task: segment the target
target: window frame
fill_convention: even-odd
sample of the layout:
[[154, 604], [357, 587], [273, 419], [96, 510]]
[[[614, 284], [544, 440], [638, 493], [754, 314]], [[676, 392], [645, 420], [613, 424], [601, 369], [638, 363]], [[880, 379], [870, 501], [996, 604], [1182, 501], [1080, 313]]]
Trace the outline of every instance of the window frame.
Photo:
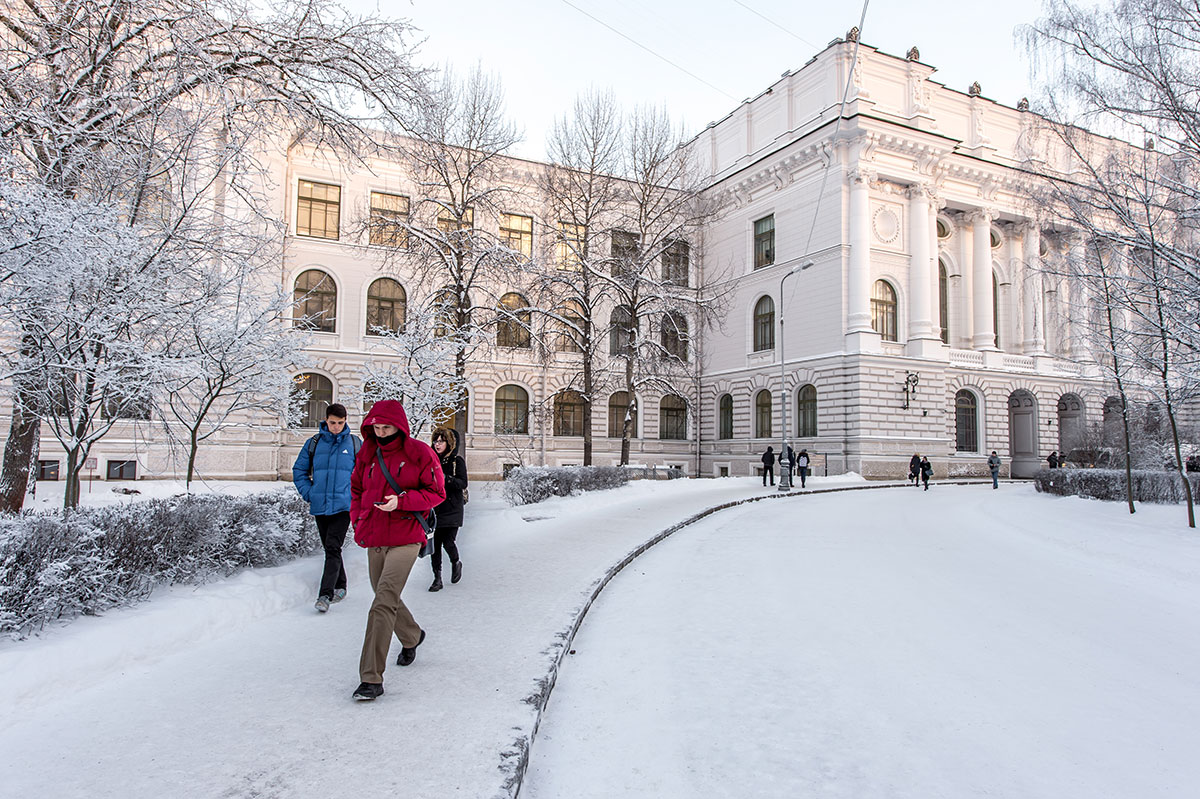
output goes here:
[[690, 342], [688, 325], [686, 316], [676, 311], [666, 311], [661, 315], [660, 330], [660, 344], [664, 352], [669, 356], [686, 363], [689, 358], [689, 346]]
[[[326, 183], [314, 180], [298, 179], [297, 192], [296, 221], [295, 225], [296, 235], [310, 238], [337, 241], [340, 236], [340, 212], [342, 187], [338, 184]], [[323, 223], [318, 234], [312, 224], [313, 214], [317, 207], [314, 203], [320, 206]], [[333, 212], [333, 234], [329, 236], [329, 220], [331, 208]], [[320, 197], [314, 196], [314, 191], [318, 186], [326, 196]], [[328, 194], [330, 189], [336, 190], [336, 199], [329, 199]], [[301, 224], [302, 219], [307, 221], [306, 226]], [[308, 193], [304, 194], [306, 183]]]
[[753, 246], [753, 269], [759, 269], [775, 264], [776, 249], [775, 244], [775, 225], [774, 212], [752, 222]]
[[[501, 211], [499, 225], [499, 235], [501, 242], [510, 249], [521, 254], [527, 259], [532, 258], [533, 248], [533, 217]], [[513, 227], [510, 223], [517, 220], [524, 220], [522, 224], [527, 223], [528, 227]], [[517, 246], [513, 246], [515, 240]]]
[[[957, 453], [977, 454], [981, 451], [978, 426], [979, 414], [979, 399], [973, 391], [964, 388], [957, 391], [955, 395], [955, 422], [956, 426], [955, 449]], [[967, 419], [963, 417], [964, 410], [970, 415]], [[969, 404], [963, 402], [969, 398]]]
[[663, 251], [661, 258], [662, 279], [664, 283], [678, 287], [687, 288], [690, 284], [690, 248], [688, 243], [680, 238], [670, 242]]
[[[752, 316], [752, 348], [755, 353], [775, 350], [775, 308], [774, 299], [769, 294], [762, 296], [756, 301]], [[765, 308], [764, 303], [769, 304], [769, 309]]]
[[[871, 299], [871, 307], [872, 329], [880, 335], [883, 341], [898, 342], [898, 294], [895, 288], [888, 280], [878, 279], [873, 283]], [[891, 296], [880, 296], [879, 287], [884, 287]]]
[[532, 344], [531, 334], [532, 314], [528, 300], [517, 292], [507, 292], [500, 299], [498, 305], [499, 317], [497, 321], [496, 338], [496, 346], [512, 349], [530, 349]]
[[[364, 336], [378, 336], [390, 333], [403, 333], [406, 327], [407, 293], [402, 284], [393, 278], [384, 276], [376, 279], [369, 284], [367, 292], [364, 326], [365, 330]], [[386, 282], [393, 284], [399, 292], [400, 297], [385, 297], [373, 292], [377, 286]], [[373, 311], [376, 319], [381, 322], [385, 311], [384, 305], [390, 306], [386, 309], [392, 320], [399, 323], [394, 327], [372, 323]], [[383, 333], [376, 332], [371, 328], [383, 328]], [[372, 306], [374, 302], [377, 306], [374, 310]]]
[[810, 438], [818, 436], [818, 395], [815, 385], [809, 383], [800, 387], [797, 393], [797, 418], [796, 422], [797, 428], [796, 438]]
[[[624, 391], [612, 392], [608, 399], [607, 408], [608, 415], [607, 438], [612, 439], [621, 439], [623, 435], [624, 418], [630, 407], [629, 393]], [[635, 398], [630, 413], [632, 425], [631, 440], [638, 438], [638, 406]], [[615, 403], [618, 397], [624, 397]]]
[[734, 402], [732, 394], [727, 392], [721, 395], [718, 400], [718, 425], [717, 436], [718, 440], [731, 440], [734, 436]]
[[[687, 440], [687, 404], [685, 400], [677, 395], [667, 395], [660, 398], [659, 435], [659, 440]], [[677, 401], [678, 405], [667, 406], [669, 401]]]
[[[300, 272], [293, 281], [293, 326], [313, 332], [332, 334], [337, 334], [337, 307], [339, 288], [331, 273], [318, 267], [310, 267]], [[314, 274], [323, 275], [314, 285], [301, 290], [300, 285], [301, 279]], [[314, 313], [307, 312], [315, 302], [319, 309]], [[303, 307], [303, 313], [297, 315], [296, 310]], [[330, 288], [321, 289], [327, 282]]]
[[585, 405], [582, 395], [576, 391], [568, 389], [561, 391], [555, 395], [553, 406], [553, 425], [552, 434], [556, 437], [582, 437], [584, 433], [584, 409]]
[[755, 394], [754, 401], [755, 416], [754, 423], [754, 438], [759, 439], [768, 439], [773, 438], [773, 399], [772, 392], [768, 389], [761, 389]]
[[[304, 401], [301, 417], [297, 420], [295, 427], [301, 429], [319, 429], [320, 422], [324, 421], [327, 407], [335, 401], [336, 389], [333, 379], [328, 376], [315, 372], [300, 372], [291, 379], [295, 391], [307, 391], [309, 398]], [[302, 381], [312, 382], [312, 377], [328, 383], [328, 401], [321, 398], [313, 388], [301, 385]]]
[[[515, 384], [506, 384], [497, 388], [494, 397], [494, 434], [499, 435], [529, 435], [529, 392], [524, 388]], [[501, 396], [507, 389], [509, 394], [520, 392], [518, 396]]]
[[[407, 249], [409, 245], [408, 231], [406, 227], [411, 215], [411, 198], [405, 195], [372, 190], [369, 196], [369, 222], [368, 241], [370, 245]], [[383, 202], [387, 200], [403, 201], [403, 209], [391, 208], [379, 203]]]

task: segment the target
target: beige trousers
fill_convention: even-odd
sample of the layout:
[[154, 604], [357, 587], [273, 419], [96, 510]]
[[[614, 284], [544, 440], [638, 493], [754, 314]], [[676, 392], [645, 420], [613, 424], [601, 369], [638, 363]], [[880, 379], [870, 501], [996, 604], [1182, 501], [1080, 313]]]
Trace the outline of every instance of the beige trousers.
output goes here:
[[404, 647], [412, 647], [419, 643], [421, 629], [401, 599], [401, 595], [420, 548], [419, 543], [401, 546], [369, 548], [367, 552], [370, 582], [375, 594], [368, 616], [366, 631], [360, 662], [360, 680], [367, 683], [382, 683], [393, 632]]

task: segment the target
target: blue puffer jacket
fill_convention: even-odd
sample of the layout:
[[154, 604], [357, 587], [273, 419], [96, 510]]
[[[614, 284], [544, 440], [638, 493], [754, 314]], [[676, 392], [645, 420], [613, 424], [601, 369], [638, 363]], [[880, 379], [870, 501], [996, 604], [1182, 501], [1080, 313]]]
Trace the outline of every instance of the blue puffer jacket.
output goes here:
[[[355, 462], [355, 453], [361, 444], [350, 431], [349, 424], [337, 436], [329, 431], [325, 422], [321, 422], [315, 448], [306, 440], [293, 466], [293, 481], [300, 495], [309, 502], [312, 515], [329, 515], [349, 511], [351, 506], [351, 477]], [[314, 450], [310, 458], [310, 447]]]

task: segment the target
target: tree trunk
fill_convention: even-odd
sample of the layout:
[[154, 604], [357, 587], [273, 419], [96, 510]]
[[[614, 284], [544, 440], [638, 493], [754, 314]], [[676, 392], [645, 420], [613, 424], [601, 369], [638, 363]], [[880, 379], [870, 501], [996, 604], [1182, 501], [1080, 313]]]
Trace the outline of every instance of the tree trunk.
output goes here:
[[12, 421], [9, 436], [4, 449], [3, 464], [0, 474], [0, 512], [9, 513], [17, 513], [22, 509], [31, 473], [36, 465], [34, 458], [37, 442], [40, 436], [40, 419], [35, 416], [27, 416], [21, 408], [21, 403], [14, 402], [12, 412]]
[[79, 451], [76, 447], [67, 452], [66, 477], [66, 484], [64, 494], [64, 510], [70, 511], [78, 506], [80, 498], [80, 487], [79, 472], [82, 466]]
[[589, 355], [584, 355], [583, 364], [583, 466], [592, 466], [593, 442], [592, 417], [594, 391], [591, 359]]
[[190, 485], [193, 480], [195, 471], [195, 464], [198, 452], [198, 428], [193, 428], [190, 432], [190, 444], [188, 462], [185, 485], [185, 490], [190, 491]]

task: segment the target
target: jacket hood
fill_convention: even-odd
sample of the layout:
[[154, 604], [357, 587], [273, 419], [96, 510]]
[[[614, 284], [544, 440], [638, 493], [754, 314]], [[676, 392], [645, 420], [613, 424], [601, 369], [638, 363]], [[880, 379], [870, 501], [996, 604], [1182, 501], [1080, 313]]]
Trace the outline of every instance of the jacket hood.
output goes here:
[[446, 438], [449, 445], [449, 449], [445, 455], [440, 457], [444, 460], [448, 460], [458, 455], [460, 446], [459, 441], [459, 434], [454, 428], [447, 426], [438, 426], [433, 432], [430, 439], [432, 447], [432, 441], [440, 435]]
[[407, 439], [410, 434], [409, 424], [406, 413], [401, 403], [396, 400], [382, 400], [375, 403], [362, 422], [361, 429], [362, 438], [366, 441], [375, 442], [376, 438], [372, 425], [377, 424], [387, 424], [395, 426], [403, 433], [402, 438]]

